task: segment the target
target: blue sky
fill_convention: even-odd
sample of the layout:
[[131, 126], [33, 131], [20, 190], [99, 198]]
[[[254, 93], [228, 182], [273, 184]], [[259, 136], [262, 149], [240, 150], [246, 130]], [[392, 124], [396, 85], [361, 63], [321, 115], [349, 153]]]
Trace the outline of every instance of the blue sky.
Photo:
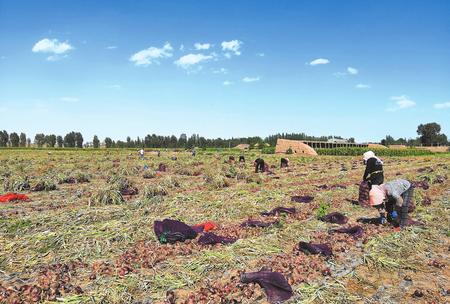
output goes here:
[[450, 1], [264, 1], [258, 0], [236, 1], [55, 1], [0, 0], [0, 130], [26, 132], [30, 137], [39, 132], [61, 134], [74, 130], [81, 131], [88, 140], [95, 134], [120, 139], [154, 133], [164, 135], [186, 133], [196, 133], [208, 137], [264, 136], [279, 132], [303, 132], [313, 135], [338, 135], [355, 138], [359, 141], [378, 141], [387, 134], [397, 137], [415, 137], [417, 124], [435, 121], [441, 124], [443, 131], [450, 135]]

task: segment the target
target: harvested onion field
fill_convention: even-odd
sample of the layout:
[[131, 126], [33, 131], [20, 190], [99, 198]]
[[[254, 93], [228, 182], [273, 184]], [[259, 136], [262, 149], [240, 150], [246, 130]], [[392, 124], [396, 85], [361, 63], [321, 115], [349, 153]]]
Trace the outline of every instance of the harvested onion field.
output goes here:
[[[258, 271], [264, 267], [283, 274], [292, 287], [294, 295], [284, 303], [445, 303], [450, 301], [450, 227], [450, 156], [446, 155], [407, 157], [384, 157], [385, 179], [403, 178], [419, 182], [414, 195], [415, 209], [410, 216], [424, 224], [399, 231], [389, 227], [357, 222], [360, 217], [377, 217], [376, 209], [365, 209], [354, 203], [358, 196], [358, 186], [364, 170], [360, 157], [321, 156], [312, 158], [290, 157], [290, 169], [279, 169], [280, 155], [262, 155], [271, 166], [273, 174], [254, 173], [252, 161], [260, 155], [246, 151], [244, 165], [229, 163], [229, 155], [239, 158], [238, 152], [199, 153], [194, 157], [187, 153], [162, 152], [160, 157], [148, 152], [145, 160], [139, 159], [136, 153], [124, 150], [73, 151], [17, 150], [1, 150], [0, 157], [1, 194], [12, 192], [26, 194], [31, 200], [27, 202], [0, 203], [0, 303], [38, 303], [55, 301], [71, 303], [267, 303], [267, 295], [259, 285], [240, 283], [240, 273]], [[189, 225], [212, 221], [217, 224], [214, 234], [238, 240], [232, 244], [200, 245], [196, 239], [174, 244], [159, 244], [153, 229], [154, 220], [178, 219]], [[331, 256], [307, 254], [298, 249], [300, 241], [328, 244], [333, 252]], [[319, 217], [336, 210], [348, 217], [348, 222], [341, 225], [320, 221]], [[362, 234], [354, 235], [331, 233], [331, 229], [356, 226], [362, 227]], [[260, 215], [277, 207], [295, 207], [295, 213]], [[250, 219], [272, 224], [267, 227], [242, 227], [242, 223]], [[292, 197], [312, 196], [312, 200], [297, 202]], [[161, 163], [167, 166], [166, 172], [154, 173]]]

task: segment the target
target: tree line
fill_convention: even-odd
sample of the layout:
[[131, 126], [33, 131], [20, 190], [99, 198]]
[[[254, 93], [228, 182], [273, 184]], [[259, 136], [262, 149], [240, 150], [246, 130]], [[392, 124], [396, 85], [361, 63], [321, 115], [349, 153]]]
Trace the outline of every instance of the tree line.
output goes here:
[[[42, 133], [36, 134], [33, 142], [35, 146], [40, 147], [46, 146], [47, 147], [74, 147], [83, 148], [83, 135], [79, 132], [70, 132], [63, 137], [52, 134], [46, 135]], [[32, 143], [31, 139], [26, 136], [23, 132], [19, 135], [15, 132], [9, 133], [5, 130], [0, 131], [0, 147], [31, 147]]]
[[[332, 138], [339, 139], [344, 139], [339, 136], [319, 136], [321, 137], [310, 136], [304, 133], [280, 133], [268, 136], [264, 138], [256, 136], [252, 137], [243, 137], [226, 139], [218, 138], [207, 138], [194, 134], [189, 137], [185, 134], [182, 134], [178, 137], [174, 135], [168, 136], [164, 136], [153, 134], [149, 134], [142, 138], [138, 137], [135, 140], [128, 136], [125, 141], [119, 140], [116, 141], [107, 136], [102, 143], [96, 134], [91, 141], [85, 142], [81, 133], [73, 131], [66, 134], [64, 137], [60, 135], [39, 133], [35, 135], [33, 143], [35, 147], [59, 147], [79, 148], [88, 147], [99, 148], [102, 144], [107, 148], [177, 148], [190, 149], [195, 147], [204, 148], [231, 148], [241, 144], [246, 144], [262, 147], [266, 144], [275, 147], [277, 139], [305, 140], [312, 141], [326, 141]], [[395, 139], [389, 135], [380, 142], [384, 145], [393, 145], [397, 144], [413, 146], [423, 145], [424, 146], [449, 145], [448, 140], [445, 134], [440, 133], [441, 129], [440, 125], [436, 123], [419, 124], [417, 131], [419, 137], [412, 139], [401, 138]], [[27, 137], [25, 133], [19, 133], [13, 132], [10, 134], [4, 130], [0, 132], [0, 147], [30, 147], [32, 143], [31, 139]], [[349, 138], [348, 142], [354, 142], [354, 138]]]
[[[196, 147], [203, 148], [231, 148], [241, 144], [247, 144], [251, 146], [263, 146], [267, 144], [274, 147], [278, 138], [300, 140], [326, 140], [334, 136], [326, 136], [320, 137], [309, 136], [303, 133], [282, 133], [269, 136], [265, 138], [256, 136], [250, 137], [242, 137], [225, 139], [219, 138], [206, 138], [194, 133], [189, 138], [186, 134], [182, 134], [178, 137], [174, 135], [168, 136], [164, 136], [153, 134], [149, 134], [142, 138], [138, 137], [135, 140], [128, 136], [125, 141], [119, 140], [116, 141], [109, 137], [104, 138], [103, 145], [107, 148], [183, 148], [188, 149]], [[85, 142], [81, 133], [72, 131], [63, 137], [59, 135], [39, 133], [35, 135], [33, 143], [24, 133], [20, 133], [20, 137], [15, 131], [9, 134], [5, 130], [0, 133], [0, 147], [29, 147], [33, 144], [37, 147], [56, 147], [60, 148], [65, 147], [75, 147], [79, 148], [88, 147], [99, 148], [102, 144], [97, 135], [94, 136], [91, 142]], [[334, 138], [343, 138], [335, 135]]]
[[441, 132], [441, 126], [434, 122], [433, 123], [421, 124], [418, 127], [416, 132], [419, 136], [415, 138], [408, 138], [410, 139], [402, 138], [394, 139], [392, 136], [388, 135], [383, 139], [381, 140], [381, 144], [386, 146], [391, 145], [419, 146], [436, 146], [449, 145], [448, 139], [446, 135]]

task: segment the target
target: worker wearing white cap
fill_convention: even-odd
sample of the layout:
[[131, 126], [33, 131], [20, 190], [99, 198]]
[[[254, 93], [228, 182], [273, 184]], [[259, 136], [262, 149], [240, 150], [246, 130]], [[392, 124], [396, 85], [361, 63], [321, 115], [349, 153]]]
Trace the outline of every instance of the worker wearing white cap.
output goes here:
[[366, 167], [363, 177], [363, 181], [367, 181], [369, 184], [369, 188], [373, 185], [379, 185], [383, 183], [384, 182], [383, 163], [378, 157], [376, 157], [374, 152], [372, 151], [368, 151], [363, 154], [364, 165], [365, 163]]

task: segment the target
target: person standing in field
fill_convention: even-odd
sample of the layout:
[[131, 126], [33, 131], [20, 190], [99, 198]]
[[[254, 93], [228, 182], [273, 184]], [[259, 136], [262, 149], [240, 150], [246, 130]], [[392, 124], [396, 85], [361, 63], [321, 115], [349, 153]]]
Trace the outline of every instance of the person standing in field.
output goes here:
[[373, 185], [379, 185], [384, 182], [383, 163], [378, 157], [376, 157], [374, 151], [368, 151], [363, 154], [363, 161], [366, 166], [365, 171], [363, 175], [363, 180], [360, 184], [359, 189], [359, 196], [358, 201], [361, 206], [365, 207], [369, 207], [369, 192]]
[[413, 193], [413, 187], [409, 181], [402, 179], [397, 179], [387, 183], [379, 185], [372, 185], [369, 195], [369, 201], [370, 205], [377, 208], [380, 212], [380, 219], [382, 224], [386, 223], [386, 221], [396, 226], [404, 227], [408, 221], [408, 208], [411, 203], [412, 205]]
[[363, 177], [363, 181], [369, 182], [369, 186], [376, 185], [380, 185], [384, 182], [383, 163], [379, 158], [375, 156], [375, 153], [371, 151], [368, 151], [363, 154], [364, 165], [365, 163], [366, 167]]
[[144, 150], [142, 147], [139, 151], [139, 155], [141, 159], [144, 159]]

